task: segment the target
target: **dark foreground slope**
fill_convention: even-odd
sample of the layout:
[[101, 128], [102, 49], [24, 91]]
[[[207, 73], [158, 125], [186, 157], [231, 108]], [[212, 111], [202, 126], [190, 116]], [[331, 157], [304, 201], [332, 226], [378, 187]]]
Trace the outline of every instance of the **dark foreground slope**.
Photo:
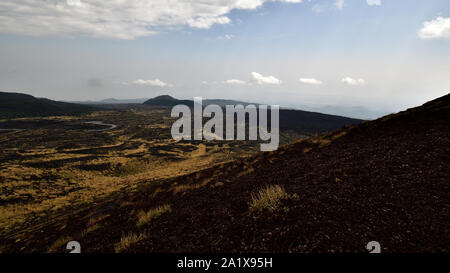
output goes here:
[[[20, 251], [47, 250], [49, 245], [58, 238], [77, 239], [81, 244], [84, 252], [112, 252], [116, 251], [135, 252], [365, 252], [368, 241], [379, 241], [383, 252], [450, 252], [450, 168], [450, 95], [423, 105], [424, 106], [286, 146], [273, 153], [262, 153], [250, 158], [224, 164], [172, 180], [146, 185], [135, 193], [110, 199], [82, 214], [75, 215], [63, 226], [47, 226], [43, 230], [56, 236], [51, 240], [39, 238], [45, 233], [37, 233], [31, 242], [36, 245]], [[251, 210], [252, 195], [269, 185], [280, 185], [287, 193], [273, 209]], [[142, 225], [137, 225], [141, 210], [146, 212], [163, 205], [171, 207]], [[19, 251], [20, 243], [15, 243], [10, 251]], [[65, 251], [63, 245], [55, 251]]]
[[0, 92], [0, 119], [8, 118], [25, 117], [45, 116], [60, 115], [68, 115], [79, 114], [97, 110], [97, 108], [90, 106], [55, 101], [43, 98], [37, 98], [27, 94], [18, 93]]
[[[384, 252], [428, 252], [449, 251], [450, 241], [450, 126], [450, 95], [424, 105], [424, 106], [315, 139], [287, 146], [274, 153], [266, 153], [254, 158], [179, 179], [176, 185], [204, 185], [197, 188], [175, 193], [174, 183], [161, 185], [158, 193], [153, 199], [154, 186], [132, 199], [133, 205], [118, 212], [108, 225], [108, 233], [103, 232], [102, 238], [90, 236], [92, 250], [112, 251], [112, 245], [99, 245], [104, 239], [122, 235], [125, 231], [133, 230], [137, 233], [148, 233], [147, 238], [130, 247], [129, 251], [145, 252], [150, 251], [176, 252], [181, 251], [224, 251], [253, 252], [257, 251], [306, 252], [335, 252], [348, 251], [363, 252], [367, 243], [372, 240], [379, 241]], [[256, 212], [249, 211], [250, 194], [267, 185], [282, 185], [288, 194], [299, 196], [284, 200], [279, 210]], [[172, 211], [161, 216], [140, 231], [135, 225], [129, 211], [140, 208], [151, 208], [163, 204], [171, 204]]]

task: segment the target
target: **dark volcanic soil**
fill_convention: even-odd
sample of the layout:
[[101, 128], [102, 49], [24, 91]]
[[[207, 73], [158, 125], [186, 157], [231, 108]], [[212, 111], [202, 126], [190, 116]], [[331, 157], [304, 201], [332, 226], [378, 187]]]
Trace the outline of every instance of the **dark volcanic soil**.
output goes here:
[[[101, 228], [82, 237], [75, 234], [83, 229], [87, 218], [81, 218], [84, 222], [59, 232], [60, 236], [69, 234], [79, 240], [85, 252], [112, 252], [122, 236], [130, 232], [147, 234], [147, 238], [131, 246], [127, 251], [132, 252], [366, 252], [366, 244], [370, 241], [379, 241], [383, 252], [449, 252], [450, 240], [450, 95], [421, 107], [325, 135], [286, 146], [273, 153], [263, 153], [245, 160], [233, 162], [159, 184], [146, 186], [137, 194], [110, 201], [117, 206], [107, 212], [109, 216], [101, 222]], [[251, 195], [267, 185], [282, 185], [288, 194], [296, 194], [298, 198], [285, 199], [279, 209], [274, 211], [250, 212], [249, 205]], [[172, 211], [164, 214], [139, 229], [136, 225], [136, 212], [142, 209], [146, 210], [162, 204], [171, 204]], [[179, 185], [199, 185], [183, 191], [174, 190]], [[90, 213], [95, 213], [100, 208], [92, 208]]]

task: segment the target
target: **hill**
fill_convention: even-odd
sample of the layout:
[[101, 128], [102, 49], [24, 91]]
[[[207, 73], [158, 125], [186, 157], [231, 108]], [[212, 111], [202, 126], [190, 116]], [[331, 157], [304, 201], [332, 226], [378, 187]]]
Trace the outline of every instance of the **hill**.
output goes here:
[[[367, 243], [373, 240], [380, 242], [384, 252], [426, 252], [449, 251], [450, 235], [448, 224], [450, 217], [450, 205], [448, 200], [450, 173], [448, 166], [450, 157], [450, 94], [422, 106], [377, 120], [284, 147], [276, 152], [261, 154], [253, 158], [183, 177], [159, 186], [157, 195], [154, 186], [128, 200], [132, 205], [117, 210], [108, 225], [107, 232], [117, 242], [125, 229], [142, 235], [149, 230], [148, 237], [137, 242], [126, 250], [136, 252], [206, 252], [210, 251], [229, 252], [257, 252], [261, 251], [290, 252], [363, 252]], [[138, 208], [144, 212], [168, 204], [171, 210], [139, 229], [127, 213]], [[281, 187], [284, 193], [278, 195], [272, 191], [264, 191], [268, 185]], [[268, 192], [279, 202], [272, 202], [264, 198]], [[102, 251], [112, 250], [114, 244], [101, 246]], [[90, 247], [99, 246], [92, 235], [90, 240]], [[155, 198], [147, 199], [152, 193]], [[258, 189], [262, 190], [258, 197]]]
[[[64, 240], [74, 239], [80, 242], [84, 252], [238, 252], [368, 252], [365, 248], [368, 241], [379, 241], [382, 252], [450, 252], [450, 231], [447, 226], [450, 215], [449, 191], [450, 171], [448, 167], [450, 157], [450, 94], [421, 106], [375, 120], [314, 137], [285, 146], [275, 151], [212, 166], [207, 169], [174, 178], [144, 183], [136, 190], [110, 196], [87, 209], [71, 214], [67, 222], [58, 221], [40, 228], [54, 238], [44, 240], [38, 231], [28, 241], [28, 249], [46, 251], [53, 240], [53, 251], [64, 251]], [[12, 247], [21, 247], [16, 241]]]
[[55, 101], [43, 98], [37, 98], [27, 94], [18, 93], [0, 92], [0, 119], [23, 117], [45, 116], [62, 115], [73, 115], [98, 110], [95, 107], [70, 103]]
[[151, 106], [152, 106], [172, 107], [179, 104], [183, 104], [188, 106], [193, 107], [193, 101], [189, 100], [180, 100], [172, 97], [168, 95], [162, 95], [148, 100], [143, 103], [144, 105]]
[[[380, 242], [383, 252], [449, 252], [450, 232], [447, 225], [450, 217], [449, 191], [450, 172], [448, 166], [450, 156], [450, 94], [417, 108], [286, 146], [273, 153], [263, 153], [252, 158], [235, 162], [190, 175], [156, 186], [150, 186], [139, 194], [128, 199], [129, 205], [115, 211], [107, 222], [108, 228], [99, 232], [112, 239], [111, 243], [100, 246], [94, 235], [86, 239], [86, 246], [97, 251], [111, 251], [119, 242], [124, 230], [146, 235], [125, 250], [135, 252], [319, 252], [365, 252], [366, 243], [374, 240]], [[150, 211], [163, 205], [170, 206], [170, 210], [142, 227], [137, 227], [134, 218], [129, 216], [132, 210]]]
[[125, 104], [141, 104], [148, 100], [148, 98], [127, 99], [120, 99], [112, 98], [108, 98], [106, 99], [95, 101], [90, 100], [84, 101], [71, 101], [69, 102], [78, 104], [95, 105], [103, 105], [108, 104], [106, 105]]
[[[194, 105], [192, 100], [180, 100], [168, 95], [162, 95], [148, 100], [143, 103], [144, 105], [153, 106], [172, 107], [179, 104], [183, 104], [192, 107]], [[232, 105], [241, 104], [245, 106], [249, 104], [254, 104], [252, 103], [244, 102], [235, 100], [217, 99], [204, 99], [203, 101], [203, 105], [208, 105], [213, 104], [221, 106], [219, 107], [224, 107], [227, 105]]]
[[[308, 135], [317, 133], [321, 133], [347, 126], [358, 124], [364, 121], [363, 120], [325, 114], [298, 110], [280, 109], [280, 116], [279, 121], [281, 130], [289, 130]], [[145, 102], [144, 105], [151, 106], [172, 107], [179, 104], [183, 104], [193, 108], [194, 103], [190, 100], [179, 100], [167, 95], [156, 97]], [[203, 101], [203, 106], [214, 104], [224, 107], [227, 105], [234, 105], [241, 104], [246, 106], [252, 103], [238, 101], [234, 100], [214, 99], [208, 99]]]

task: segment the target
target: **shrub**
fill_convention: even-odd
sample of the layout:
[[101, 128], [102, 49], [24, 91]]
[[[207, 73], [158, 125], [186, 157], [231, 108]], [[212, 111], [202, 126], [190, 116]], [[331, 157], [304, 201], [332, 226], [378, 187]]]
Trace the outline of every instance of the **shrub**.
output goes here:
[[158, 217], [164, 213], [166, 212], [170, 212], [171, 210], [171, 206], [169, 205], [164, 205], [149, 210], [148, 212], [141, 211], [138, 213], [138, 217], [137, 226], [140, 227], [144, 225], [149, 222], [149, 221]]
[[127, 249], [132, 245], [138, 242], [147, 238], [147, 235], [142, 233], [138, 235], [137, 235], [133, 233], [129, 233], [128, 235], [122, 236], [122, 237], [119, 243], [115, 244], [115, 252], [118, 253], [119, 253]]
[[290, 198], [290, 196], [281, 186], [277, 185], [271, 185], [273, 186], [268, 186], [262, 189], [256, 194], [252, 194], [252, 199], [250, 203], [250, 211], [261, 211], [265, 209], [272, 211], [276, 210], [280, 205], [282, 200]]
[[52, 243], [50, 247], [48, 248], [48, 252], [56, 252], [62, 250], [65, 245], [70, 241], [72, 240], [72, 238], [68, 236], [64, 236], [59, 238], [53, 243]]

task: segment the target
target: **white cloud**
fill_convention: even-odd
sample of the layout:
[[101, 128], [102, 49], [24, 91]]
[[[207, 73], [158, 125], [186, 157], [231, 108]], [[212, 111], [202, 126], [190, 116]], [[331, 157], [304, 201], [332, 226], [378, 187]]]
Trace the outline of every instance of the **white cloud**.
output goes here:
[[66, 1], [69, 6], [81, 6], [81, 0], [68, 0]]
[[220, 39], [223, 40], [230, 40], [234, 38], [235, 36], [231, 34], [226, 34], [222, 36], [217, 37]]
[[139, 79], [130, 83], [126, 82], [124, 82], [121, 84], [127, 85], [131, 84], [144, 86], [148, 86], [165, 87], [170, 85], [158, 79], [151, 80], [147, 80]]
[[366, 0], [367, 4], [370, 6], [380, 6], [381, 4], [381, 0]]
[[226, 81], [227, 84], [240, 85], [244, 84], [247, 82], [237, 79], [231, 79]]
[[299, 82], [306, 84], [315, 85], [322, 85], [323, 83], [322, 81], [312, 78], [301, 78], [300, 77]]
[[342, 10], [344, 8], [345, 2], [344, 0], [336, 0], [334, 4], [335, 5], [337, 9]]
[[272, 76], [264, 76], [256, 72], [252, 72], [251, 74], [254, 80], [259, 84], [274, 84], [278, 85], [282, 83], [282, 81]]
[[253, 10], [261, 6], [266, 2], [300, 3], [301, 0], [211, 0], [149, 0], [145, 1], [139, 0], [118, 0], [114, 1], [92, 0], [54, 0], [50, 1], [30, 0], [0, 0], [0, 33], [6, 33], [38, 36], [49, 35], [66, 36], [70, 37], [80, 35], [106, 38], [133, 39], [158, 33], [163, 27], [184, 26], [205, 29], [217, 24], [229, 24], [232, 20], [226, 15], [231, 11], [236, 9], [245, 10]]
[[225, 16], [221, 16], [219, 17], [208, 17], [192, 18], [187, 21], [187, 23], [190, 27], [203, 29], [207, 29], [211, 27], [212, 25], [217, 24], [228, 24], [232, 21], [227, 17]]
[[423, 27], [419, 32], [419, 37], [422, 39], [436, 39], [441, 38], [450, 39], [450, 18], [437, 17], [437, 18], [431, 21], [428, 21], [424, 22], [424, 26]]
[[360, 78], [359, 79], [355, 79], [350, 77], [346, 77], [344, 78], [340, 81], [349, 85], [356, 86], [361, 86], [366, 84], [364, 83], [366, 83], [364, 79]]

